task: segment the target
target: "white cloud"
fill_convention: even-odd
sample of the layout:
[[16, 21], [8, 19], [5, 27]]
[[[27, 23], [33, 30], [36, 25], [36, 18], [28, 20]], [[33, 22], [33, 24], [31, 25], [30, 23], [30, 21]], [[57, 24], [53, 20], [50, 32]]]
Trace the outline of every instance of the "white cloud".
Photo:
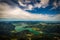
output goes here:
[[55, 0], [53, 3], [53, 7], [49, 10], [56, 9], [58, 6], [58, 4]]
[[56, 2], [58, 1], [56, 0], [52, 3], [53, 6], [50, 10], [58, 8], [60, 5], [60, 1]]
[[18, 1], [20, 5], [20, 6], [25, 7], [24, 10], [32, 10], [33, 8], [33, 6], [31, 4], [27, 5], [27, 3], [30, 3], [30, 1], [26, 0], [28, 1], [25, 1], [26, 4], [23, 4], [23, 1], [19, 0]]
[[49, 2], [49, 0], [41, 0], [42, 8], [44, 8], [48, 6]]
[[26, 7], [26, 4], [23, 4], [20, 0], [18, 1], [20, 5]]
[[44, 8], [48, 6], [49, 2], [49, 0], [40, 0], [41, 2], [40, 3], [36, 3], [35, 6], [35, 7], [42, 8], [40, 7]]
[[32, 5], [28, 5], [25, 9], [24, 7], [24, 10], [33, 10], [33, 6]]
[[37, 3], [33, 6], [36, 7], [41, 8], [42, 6], [42, 4], [41, 3]]
[[18, 20], [16, 19], [23, 20], [35, 20], [40, 21], [38, 20], [43, 21], [60, 21], [60, 14], [54, 16], [50, 15], [45, 14], [47, 15], [41, 14], [34, 14], [27, 12], [23, 10], [18, 7], [15, 7], [13, 8], [7, 4], [3, 3], [5, 4], [0, 4], [0, 18], [5, 18], [10, 19], [10, 18], [14, 19]]
[[[43, 7], [41, 8], [46, 8], [49, 4], [49, 0], [39, 0], [42, 2], [38, 3], [36, 3], [38, 2], [34, 3], [34, 6], [30, 4], [27, 5], [27, 3], [25, 4], [23, 4], [20, 0], [18, 1], [20, 5], [21, 6], [25, 7], [24, 10], [32, 10], [37, 7], [39, 8]], [[27, 1], [28, 3], [32, 1]]]

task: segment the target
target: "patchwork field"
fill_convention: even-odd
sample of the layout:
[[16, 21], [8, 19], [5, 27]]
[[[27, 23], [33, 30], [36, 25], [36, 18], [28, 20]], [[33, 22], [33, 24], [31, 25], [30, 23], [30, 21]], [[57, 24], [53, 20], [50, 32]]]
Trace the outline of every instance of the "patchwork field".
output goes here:
[[35, 22], [31, 21], [21, 21], [23, 22], [18, 21], [16, 22], [0, 22], [0, 39], [3, 40], [60, 40], [60, 23], [54, 22], [39, 22], [33, 21]]

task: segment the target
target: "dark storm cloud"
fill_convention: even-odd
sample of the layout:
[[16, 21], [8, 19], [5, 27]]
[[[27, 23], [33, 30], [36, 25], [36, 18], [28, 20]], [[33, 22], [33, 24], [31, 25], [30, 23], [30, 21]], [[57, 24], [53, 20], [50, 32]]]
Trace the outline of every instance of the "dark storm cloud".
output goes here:
[[11, 6], [17, 6], [18, 4], [18, 0], [0, 0], [0, 3], [5, 3]]

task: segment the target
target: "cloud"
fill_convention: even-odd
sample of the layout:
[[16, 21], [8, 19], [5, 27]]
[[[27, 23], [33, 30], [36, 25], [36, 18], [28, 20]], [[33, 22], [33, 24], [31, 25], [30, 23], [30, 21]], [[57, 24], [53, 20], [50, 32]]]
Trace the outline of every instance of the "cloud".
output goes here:
[[49, 0], [41, 0], [40, 4], [42, 8], [44, 8], [48, 6], [49, 2]]
[[60, 5], [60, 0], [58, 3], [59, 7]]
[[49, 10], [56, 9], [60, 6], [60, 1], [56, 2], [58, 1], [56, 0], [52, 3], [53, 7]]
[[45, 8], [49, 5], [49, 0], [40, 0], [40, 2], [35, 4], [35, 7], [42, 8], [40, 7]]
[[33, 5], [29, 5], [23, 10], [33, 10]]
[[33, 14], [25, 11], [18, 7], [17, 6], [13, 8], [14, 7], [12, 7], [7, 4], [3, 3], [4, 4], [0, 4], [0, 18], [12, 19], [21, 20], [31, 20], [44, 21], [60, 21], [60, 14], [54, 15], [55, 16], [46, 14], [45, 15], [43, 14]]
[[20, 5], [26, 7], [27, 5], [22, 3], [20, 0], [18, 1]]
[[35, 7], [42, 8], [40, 7], [45, 8], [49, 5], [49, 0], [40, 0], [39, 4], [38, 2], [34, 4], [34, 9]]
[[27, 3], [25, 4], [22, 4], [24, 3], [20, 0], [18, 1], [20, 5], [21, 6], [25, 7], [24, 10], [32, 10], [37, 7], [38, 8], [42, 8], [40, 7], [45, 8], [49, 5], [49, 0], [40, 0], [39, 4], [38, 2], [34, 3], [34, 6], [31, 4], [26, 4], [29, 3], [32, 1], [27, 1]]
[[[29, 4], [28, 6], [28, 3], [32, 2], [28, 0], [26, 1], [18, 0], [18, 2], [20, 5], [20, 6], [24, 7], [24, 10], [32, 10], [33, 9], [33, 5]], [[24, 5], [24, 3], [25, 3], [25, 4]]]

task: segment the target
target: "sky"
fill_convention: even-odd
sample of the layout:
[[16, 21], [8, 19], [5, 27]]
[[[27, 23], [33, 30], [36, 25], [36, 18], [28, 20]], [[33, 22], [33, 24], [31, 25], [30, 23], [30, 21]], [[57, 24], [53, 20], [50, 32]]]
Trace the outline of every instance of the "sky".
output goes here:
[[0, 0], [0, 21], [60, 21], [60, 0]]

